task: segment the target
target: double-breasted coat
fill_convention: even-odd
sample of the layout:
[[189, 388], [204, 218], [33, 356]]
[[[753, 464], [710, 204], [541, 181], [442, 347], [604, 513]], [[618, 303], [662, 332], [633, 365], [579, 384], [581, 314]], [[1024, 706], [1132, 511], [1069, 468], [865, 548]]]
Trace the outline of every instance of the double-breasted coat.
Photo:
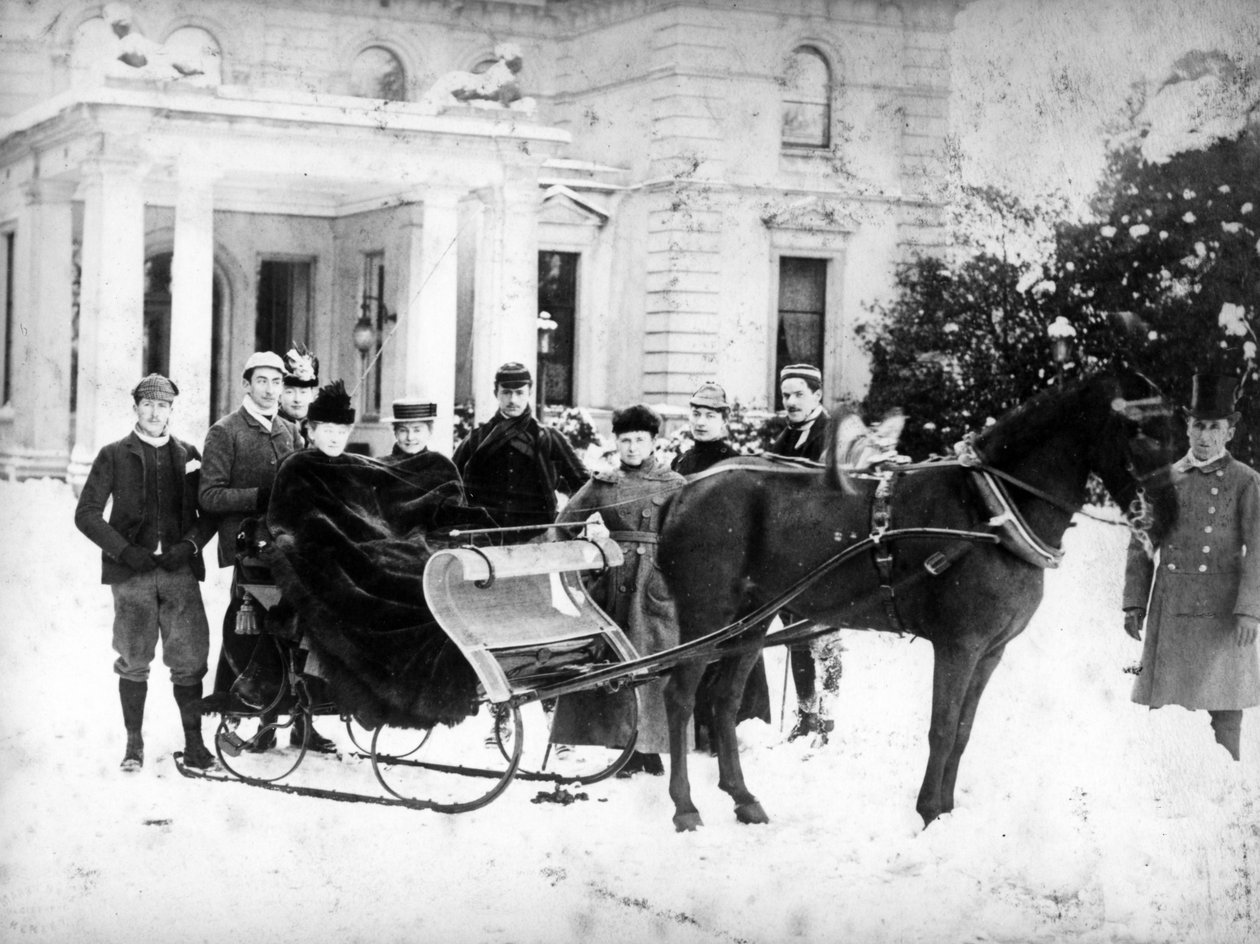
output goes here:
[[[591, 588], [592, 599], [621, 627], [640, 655], [653, 654], [679, 645], [679, 631], [674, 604], [657, 564], [657, 541], [667, 501], [686, 480], [650, 456], [640, 467], [594, 473], [563, 510], [557, 520], [562, 523], [583, 521], [597, 513], [623, 552], [624, 563], [607, 571]], [[669, 750], [668, 726], [665, 713], [664, 680], [659, 679], [640, 687], [637, 751], [660, 754]], [[574, 719], [567, 712], [558, 714], [551, 738], [559, 743], [609, 743], [618, 746], [617, 719], [596, 717], [583, 711], [584, 732], [575, 732], [569, 726]]]
[[1228, 455], [1198, 469], [1184, 457], [1171, 467], [1178, 501], [1178, 521], [1152, 561], [1137, 542], [1130, 542], [1123, 599], [1125, 609], [1139, 607], [1148, 611], [1141, 667], [1131, 696], [1135, 702], [1153, 707], [1173, 704], [1192, 709], [1223, 710], [1242, 709], [1260, 704], [1260, 661], [1255, 644], [1240, 648], [1236, 641], [1236, 615], [1260, 619], [1260, 474]]

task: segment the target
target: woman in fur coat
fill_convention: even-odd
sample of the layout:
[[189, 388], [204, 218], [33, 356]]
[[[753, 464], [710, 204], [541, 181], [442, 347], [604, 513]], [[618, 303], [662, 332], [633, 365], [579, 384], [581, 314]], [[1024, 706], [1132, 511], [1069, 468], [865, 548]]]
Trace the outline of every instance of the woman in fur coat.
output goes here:
[[[597, 514], [623, 552], [624, 563], [606, 572], [591, 588], [592, 598], [623, 630], [640, 655], [652, 654], [678, 645], [679, 634], [674, 605], [656, 563], [657, 539], [667, 502], [686, 480], [657, 459], [653, 448], [662, 420], [649, 406], [638, 404], [613, 413], [613, 425], [619, 463], [615, 470], [595, 472], [560, 513], [558, 523], [582, 522]], [[664, 773], [660, 754], [670, 749], [662, 678], [640, 686], [637, 749], [621, 773], [640, 771], [656, 774]], [[552, 731], [552, 742], [623, 746], [628, 739], [628, 722], [623, 711], [576, 711], [562, 699]], [[605, 710], [615, 704], [616, 698], [605, 700]]]

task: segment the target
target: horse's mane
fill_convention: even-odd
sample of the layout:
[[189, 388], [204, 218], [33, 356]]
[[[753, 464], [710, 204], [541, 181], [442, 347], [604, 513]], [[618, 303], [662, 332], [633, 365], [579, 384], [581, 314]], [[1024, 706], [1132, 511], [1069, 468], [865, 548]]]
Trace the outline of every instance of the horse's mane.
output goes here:
[[1062, 424], [1065, 413], [1081, 415], [1080, 402], [1089, 388], [1093, 386], [1094, 377], [1087, 377], [1041, 391], [1025, 402], [1007, 411], [992, 425], [983, 430], [975, 439], [975, 444], [991, 462], [1011, 451], [1023, 450], [1027, 447], [1042, 442], [1053, 428]]

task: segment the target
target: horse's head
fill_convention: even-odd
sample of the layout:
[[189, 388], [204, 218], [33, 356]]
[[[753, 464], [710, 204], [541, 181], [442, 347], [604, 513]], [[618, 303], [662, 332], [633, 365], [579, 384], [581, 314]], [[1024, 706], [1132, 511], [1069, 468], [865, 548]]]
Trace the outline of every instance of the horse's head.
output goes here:
[[1177, 504], [1170, 473], [1176, 441], [1177, 428], [1172, 407], [1153, 383], [1139, 372], [1129, 370], [1094, 377], [1086, 381], [1083, 392], [1092, 414], [1098, 418], [1098, 434], [1090, 439], [1089, 458], [1090, 468], [1097, 475], [1124, 513], [1130, 525], [1149, 547], [1158, 545], [1176, 520]]

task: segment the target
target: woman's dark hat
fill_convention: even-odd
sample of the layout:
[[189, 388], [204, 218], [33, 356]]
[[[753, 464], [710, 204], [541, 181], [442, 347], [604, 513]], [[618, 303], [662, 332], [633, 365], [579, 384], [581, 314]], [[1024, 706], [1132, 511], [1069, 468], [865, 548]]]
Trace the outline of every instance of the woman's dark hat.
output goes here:
[[646, 404], [636, 404], [614, 412], [612, 419], [612, 429], [614, 436], [636, 431], [645, 431], [654, 437], [658, 435], [661, 425], [661, 417]]
[[1207, 420], [1237, 418], [1236, 404], [1240, 390], [1241, 381], [1239, 377], [1206, 373], [1200, 373], [1193, 376], [1191, 401], [1184, 411], [1189, 417]]
[[532, 376], [529, 370], [522, 364], [518, 362], [510, 362], [503, 364], [495, 373], [495, 386], [507, 389], [519, 389], [532, 384]]
[[336, 380], [320, 389], [318, 394], [309, 407], [307, 418], [308, 422], [330, 423], [344, 425], [351, 425], [355, 423], [356, 412], [341, 380]]
[[436, 417], [437, 408], [435, 403], [421, 401], [417, 398], [401, 398], [393, 401], [390, 416], [382, 418], [382, 422], [397, 424], [422, 421], [432, 422]]

